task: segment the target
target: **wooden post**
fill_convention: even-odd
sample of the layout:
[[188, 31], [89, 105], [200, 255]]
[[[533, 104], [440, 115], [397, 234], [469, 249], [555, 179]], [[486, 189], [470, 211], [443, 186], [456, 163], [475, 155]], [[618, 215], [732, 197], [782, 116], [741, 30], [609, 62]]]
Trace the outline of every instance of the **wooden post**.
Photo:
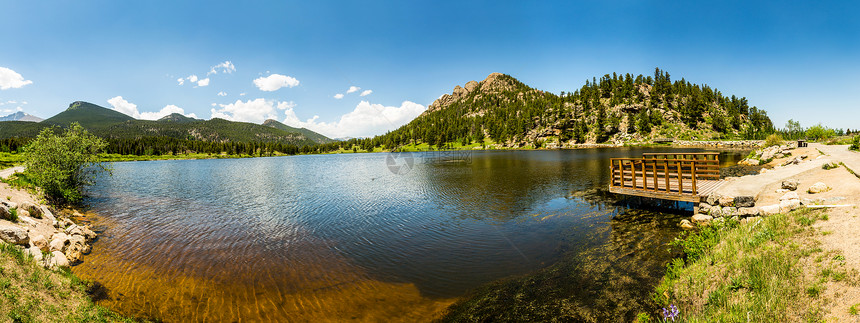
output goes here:
[[635, 161], [631, 161], [631, 165], [632, 181], [632, 188], [635, 189], [636, 189], [636, 178]]
[[678, 175], [677, 173], [678, 179], [678, 192], [679, 194], [683, 194], [683, 187], [682, 168], [682, 162], [678, 161], [676, 161], [677, 169]]
[[668, 174], [669, 168], [669, 164], [668, 160], [665, 160], [664, 163], [664, 169], [665, 185], [666, 183], [665, 189], [668, 194], [670, 191], [670, 187], [669, 172]]
[[654, 183], [654, 190], [655, 192], [658, 191], [658, 182], [657, 171], [656, 160], [652, 162], [652, 168]]
[[692, 191], [693, 195], [697, 195], [697, 191], [696, 172], [696, 162], [692, 160], [691, 165], [691, 171], [692, 187]]

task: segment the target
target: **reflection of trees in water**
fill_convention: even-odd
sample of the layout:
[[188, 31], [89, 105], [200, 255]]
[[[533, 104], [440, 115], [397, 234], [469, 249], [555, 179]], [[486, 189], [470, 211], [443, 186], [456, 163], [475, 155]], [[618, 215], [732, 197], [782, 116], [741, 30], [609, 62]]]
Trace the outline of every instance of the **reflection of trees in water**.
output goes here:
[[605, 225], [589, 233], [594, 238], [604, 237], [604, 242], [583, 250], [572, 252], [553, 265], [530, 275], [495, 282], [481, 288], [462, 301], [452, 306], [446, 320], [495, 320], [536, 321], [550, 320], [598, 322], [613, 321], [632, 321], [638, 312], [652, 312], [656, 306], [650, 301], [650, 294], [664, 272], [666, 264], [674, 255], [666, 250], [666, 244], [678, 235], [676, 224], [686, 213], [677, 209], [668, 213], [645, 208], [626, 209], [619, 207], [620, 212]]

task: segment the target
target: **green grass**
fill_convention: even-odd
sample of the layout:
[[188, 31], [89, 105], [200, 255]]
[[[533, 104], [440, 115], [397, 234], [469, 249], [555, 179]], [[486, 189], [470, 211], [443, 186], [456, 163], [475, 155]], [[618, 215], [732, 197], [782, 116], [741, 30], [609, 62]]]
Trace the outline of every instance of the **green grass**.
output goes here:
[[[826, 218], [825, 214], [807, 209], [800, 209], [788, 214], [775, 215], [743, 224], [735, 221], [716, 222], [712, 225], [696, 232], [687, 233], [673, 244], [682, 247], [685, 256], [674, 260], [668, 264], [666, 274], [653, 295], [654, 300], [663, 307], [674, 303], [681, 311], [681, 319], [690, 322], [705, 322], [716, 321], [729, 322], [762, 321], [818, 321], [822, 319], [823, 308], [819, 300], [828, 281], [840, 281], [846, 279], [847, 273], [844, 268], [844, 262], [832, 257], [823, 257], [822, 250], [807, 238], [816, 233], [811, 224]], [[811, 279], [804, 277], [804, 263], [819, 259], [823, 268], [816, 277]]]
[[80, 279], [67, 270], [54, 271], [46, 269], [36, 264], [29, 255], [14, 246], [0, 242], [0, 321], [23, 322], [133, 322], [134, 320], [122, 316], [107, 309], [94, 304], [90, 299], [87, 292], [93, 285], [89, 282]]
[[4, 152], [0, 152], [0, 169], [11, 167], [21, 164], [23, 161], [23, 157], [21, 154], [17, 154]]

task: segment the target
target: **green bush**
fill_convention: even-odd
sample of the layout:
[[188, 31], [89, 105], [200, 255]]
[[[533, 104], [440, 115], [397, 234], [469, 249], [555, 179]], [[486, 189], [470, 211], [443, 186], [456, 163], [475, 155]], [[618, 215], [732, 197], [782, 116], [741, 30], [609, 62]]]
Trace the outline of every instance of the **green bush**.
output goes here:
[[851, 150], [857, 151], [860, 150], [860, 136], [855, 136], [853, 139], [852, 145], [848, 148]]
[[34, 184], [40, 188], [46, 199], [54, 203], [65, 204], [74, 204], [82, 201], [82, 190], [84, 186], [89, 185], [96, 174], [102, 171], [110, 171], [98, 162], [98, 153], [106, 147], [106, 143], [101, 139], [89, 133], [77, 123], [72, 123], [68, 129], [62, 134], [56, 134], [53, 128], [45, 128], [24, 150], [24, 163], [26, 167], [26, 175]]
[[766, 138], [765, 147], [778, 146], [783, 144], [783, 137], [780, 135], [775, 133], [770, 135]]

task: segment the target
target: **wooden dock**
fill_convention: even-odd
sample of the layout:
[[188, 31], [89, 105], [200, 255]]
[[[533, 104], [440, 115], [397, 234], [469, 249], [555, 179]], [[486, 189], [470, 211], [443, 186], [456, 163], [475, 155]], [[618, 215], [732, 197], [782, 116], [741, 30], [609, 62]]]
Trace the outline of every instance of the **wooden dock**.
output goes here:
[[719, 153], [693, 153], [667, 154], [649, 153], [640, 158], [614, 158], [610, 160], [610, 171], [612, 175], [610, 186], [610, 192], [620, 194], [677, 201], [698, 202], [705, 196], [718, 189], [724, 182], [720, 180], [719, 169]]

